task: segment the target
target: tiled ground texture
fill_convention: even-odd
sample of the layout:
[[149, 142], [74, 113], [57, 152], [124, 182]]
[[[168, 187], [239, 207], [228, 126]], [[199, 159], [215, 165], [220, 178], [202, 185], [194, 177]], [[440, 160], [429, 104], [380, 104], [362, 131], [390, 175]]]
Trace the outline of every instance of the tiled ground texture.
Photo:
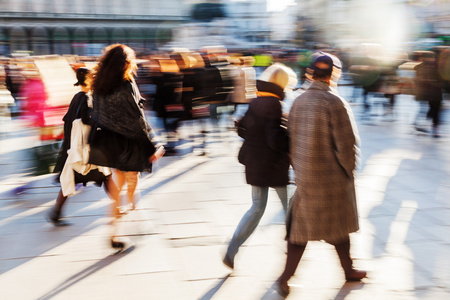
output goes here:
[[[129, 247], [124, 253], [115, 253], [108, 244], [109, 220], [107, 216], [109, 202], [103, 190], [90, 184], [69, 199], [65, 212], [72, 226], [56, 229], [46, 222], [45, 215], [53, 204], [59, 189], [52, 182], [52, 176], [22, 176], [26, 171], [24, 150], [33, 145], [29, 131], [20, 129], [1, 138], [0, 195], [0, 299], [181, 299], [280, 299], [271, 286], [282, 270], [285, 258], [284, 226], [281, 205], [273, 191], [265, 214], [258, 228], [236, 257], [236, 268], [232, 273], [221, 262], [227, 242], [241, 217], [250, 205], [250, 187], [246, 185], [242, 166], [237, 162], [236, 155], [241, 142], [234, 132], [226, 129], [231, 120], [223, 118], [219, 129], [207, 134], [206, 156], [199, 155], [197, 135], [200, 129], [196, 122], [186, 122], [180, 130], [186, 155], [162, 158], [152, 175], [143, 174], [139, 186], [140, 198], [136, 210], [120, 220], [120, 232]], [[360, 283], [346, 283], [332, 246], [321, 242], [310, 243], [291, 283], [291, 299], [358, 299], [394, 299], [403, 300], [426, 299], [450, 299], [450, 138], [448, 124], [443, 124], [443, 137], [438, 140], [423, 134], [416, 134], [410, 124], [418, 105], [408, 96], [398, 98], [395, 118], [380, 116], [381, 106], [372, 111], [378, 115], [363, 118], [358, 104], [353, 106], [359, 127], [362, 143], [362, 158], [357, 177], [357, 185], [361, 230], [352, 236], [352, 252], [357, 267], [368, 270], [369, 277]], [[31, 182], [21, 195], [10, 191], [27, 182]], [[446, 121], [450, 120], [447, 109], [443, 112]]]

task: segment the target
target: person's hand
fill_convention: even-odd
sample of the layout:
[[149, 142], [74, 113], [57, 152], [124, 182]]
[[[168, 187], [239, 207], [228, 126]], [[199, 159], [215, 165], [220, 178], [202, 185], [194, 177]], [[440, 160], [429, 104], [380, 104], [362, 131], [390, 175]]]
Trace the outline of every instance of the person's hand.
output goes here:
[[153, 155], [149, 158], [149, 162], [152, 163], [156, 162], [158, 160], [164, 155], [165, 151], [164, 147], [162, 146], [160, 146]]

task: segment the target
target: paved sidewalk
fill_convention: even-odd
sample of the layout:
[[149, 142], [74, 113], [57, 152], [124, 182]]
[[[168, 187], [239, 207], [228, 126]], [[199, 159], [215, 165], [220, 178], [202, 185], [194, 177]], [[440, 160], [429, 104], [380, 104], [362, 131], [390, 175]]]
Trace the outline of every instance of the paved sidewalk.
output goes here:
[[[238, 254], [233, 273], [221, 261], [226, 245], [240, 219], [251, 204], [250, 187], [245, 183], [244, 170], [235, 157], [241, 143], [235, 132], [224, 130], [207, 134], [207, 155], [199, 156], [197, 151], [181, 156], [165, 157], [156, 165], [154, 174], [143, 174], [139, 186], [140, 197], [136, 210], [121, 219], [120, 232], [128, 247], [123, 253], [116, 253], [108, 244], [109, 220], [107, 216], [110, 203], [103, 190], [93, 185], [82, 188], [68, 200], [65, 213], [72, 226], [54, 229], [44, 218], [54, 203], [59, 187], [53, 184], [51, 175], [24, 178], [32, 183], [21, 195], [12, 194], [11, 190], [19, 184], [17, 177], [5, 175], [1, 170], [0, 215], [0, 299], [171, 299], [281, 299], [271, 287], [284, 268], [285, 252], [284, 230], [282, 207], [274, 191], [270, 191], [268, 207], [260, 225]], [[360, 283], [346, 283], [333, 247], [323, 242], [310, 242], [291, 285], [291, 294], [287, 299], [347, 299], [397, 299], [402, 300], [425, 299], [450, 299], [450, 138], [448, 124], [444, 124], [441, 139], [434, 139], [429, 135], [415, 133], [410, 124], [417, 104], [405, 95], [397, 103], [395, 120], [380, 116], [372, 116], [369, 120], [360, 118], [359, 105], [354, 106], [362, 142], [362, 159], [357, 175], [357, 188], [361, 230], [352, 235], [352, 253], [357, 267], [367, 270], [369, 277]], [[189, 139], [198, 128], [195, 123], [188, 122], [179, 130], [188, 148], [196, 144]], [[444, 114], [447, 123], [449, 119], [447, 109]], [[1, 160], [7, 166], [13, 162]]]

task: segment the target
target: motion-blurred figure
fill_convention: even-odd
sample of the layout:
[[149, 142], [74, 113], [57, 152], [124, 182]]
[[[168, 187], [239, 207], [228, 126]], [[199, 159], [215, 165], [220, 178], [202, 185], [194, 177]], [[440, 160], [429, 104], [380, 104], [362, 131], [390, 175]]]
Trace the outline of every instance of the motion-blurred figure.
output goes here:
[[167, 141], [165, 147], [167, 155], [176, 154], [176, 147], [178, 143], [178, 135], [177, 130], [181, 119], [185, 118], [186, 111], [181, 102], [183, 74], [179, 66], [182, 62], [177, 62], [174, 55], [172, 58], [157, 59], [158, 67], [160, 69], [153, 73], [152, 80], [156, 87], [156, 92], [154, 98], [153, 108], [157, 114], [158, 117], [162, 119]]
[[[152, 138], [152, 129], [146, 120], [138, 88], [134, 80], [134, 76], [137, 66], [135, 60], [135, 52], [127, 46], [120, 44], [107, 46], [94, 71], [94, 79], [92, 88], [93, 94], [93, 119], [94, 123], [92, 139], [90, 143], [91, 150], [89, 162], [96, 165], [109, 167], [113, 169], [114, 181], [117, 187], [112, 196], [114, 200], [111, 209], [113, 226], [120, 215], [119, 204], [119, 195], [126, 179], [133, 178], [132, 182], [134, 186], [127, 186], [134, 191], [138, 182], [139, 172], [145, 171], [151, 171], [152, 163], [161, 157], [165, 152], [157, 150]], [[116, 248], [124, 248], [124, 243], [117, 240], [115, 225], [111, 234], [111, 247]], [[131, 208], [134, 209], [134, 203], [132, 202]]]
[[238, 58], [235, 64], [236, 68], [234, 74], [234, 90], [231, 96], [231, 102], [234, 104], [248, 104], [252, 99], [256, 98], [256, 73], [254, 67], [253, 69], [254, 58], [250, 56], [244, 56]]
[[287, 210], [287, 186], [289, 182], [289, 140], [286, 128], [283, 123], [281, 102], [284, 98], [284, 90], [293, 80], [295, 73], [284, 65], [274, 64], [265, 70], [261, 75], [261, 80], [257, 81], [257, 98], [250, 102], [249, 108], [245, 115], [238, 123], [238, 135], [245, 139], [238, 156], [239, 162], [244, 165], [247, 183], [252, 186], [252, 205], [241, 220], [229, 244], [226, 255], [223, 260], [224, 264], [232, 269], [234, 268], [234, 260], [239, 248], [255, 230], [265, 210], [267, 203], [269, 187], [274, 187], [281, 201], [285, 214]]
[[312, 66], [314, 81], [308, 89], [295, 100], [289, 115], [288, 127], [291, 144], [291, 160], [295, 174], [296, 190], [290, 204], [286, 220], [287, 230], [287, 259], [284, 271], [274, 286], [283, 297], [289, 294], [288, 281], [294, 274], [308, 242], [315, 240], [323, 240], [334, 245], [339, 256], [347, 281], [360, 280], [366, 276], [366, 272], [355, 270], [350, 255], [350, 246], [349, 233], [357, 231], [359, 227], [354, 180], [354, 173], [358, 151], [357, 145], [359, 138], [351, 108], [347, 102], [336, 94], [331, 87], [335, 84], [331, 82], [333, 69], [340, 69], [341, 64], [336, 57], [324, 54], [315, 59]]
[[390, 65], [384, 67], [382, 71], [381, 77], [381, 81], [382, 81], [380, 90], [388, 100], [385, 106], [384, 115], [393, 115], [394, 111], [395, 103], [395, 97], [400, 93], [398, 88], [397, 71], [398, 65]]
[[364, 65], [352, 66], [350, 68], [350, 72], [357, 75], [353, 77], [355, 84], [361, 86], [363, 90], [363, 98], [364, 112], [366, 115], [370, 113], [370, 107], [371, 107], [368, 96], [370, 92], [376, 92], [379, 87], [380, 83], [380, 71], [379, 67], [374, 60], [369, 60], [369, 59], [365, 62], [369, 64]]
[[[349, 69], [350, 75], [354, 84], [362, 88], [363, 103], [364, 111], [364, 116], [369, 118], [371, 105], [369, 101], [369, 93], [377, 92], [381, 84], [381, 68], [380, 63], [373, 52], [374, 51], [372, 47], [373, 45], [362, 45], [362, 55], [357, 55], [350, 59], [350, 65]], [[377, 46], [374, 49], [378, 50]]]
[[21, 86], [19, 93], [21, 99], [20, 103], [21, 107], [22, 115], [21, 117], [26, 120], [29, 126], [43, 128], [45, 124], [44, 112], [46, 108], [46, 103], [47, 95], [44, 84], [37, 69], [30, 69], [23, 72], [23, 74], [26, 78], [24, 83]]
[[432, 119], [432, 131], [433, 137], [439, 137], [438, 131], [438, 127], [440, 123], [440, 115], [442, 100], [442, 84], [437, 67], [435, 55], [433, 52], [427, 52], [423, 54], [422, 63], [415, 67], [416, 73], [415, 85], [416, 93], [416, 99], [420, 104], [420, 108], [416, 116], [414, 124], [417, 131], [428, 131], [419, 125], [422, 119]]
[[222, 105], [228, 105], [228, 102], [232, 96], [234, 89], [234, 76], [233, 69], [230, 65], [227, 59], [227, 50], [223, 47], [213, 47], [209, 48], [207, 47], [201, 50], [205, 65], [204, 71], [201, 78], [203, 86], [200, 88], [201, 96], [195, 100], [204, 103], [208, 103], [210, 108], [210, 117], [214, 126], [218, 126], [218, 107]]
[[6, 73], [4, 68], [1, 64], [0, 67], [0, 137], [7, 130], [8, 124], [11, 116], [9, 108], [10, 106], [14, 105], [15, 101], [15, 100], [11, 94], [11, 93], [6, 87], [6, 82], [5, 84], [6, 77]]
[[[107, 193], [113, 192], [116, 188], [113, 182], [110, 178], [110, 172], [109, 168], [97, 167], [93, 165], [86, 165], [87, 161], [82, 162], [83, 154], [86, 150], [83, 147], [83, 140], [87, 141], [87, 137], [90, 127], [85, 128], [80, 124], [76, 124], [76, 131], [72, 137], [72, 126], [77, 119], [81, 119], [82, 124], [91, 125], [91, 110], [88, 105], [88, 93], [91, 87], [90, 72], [87, 68], [79, 68], [76, 72], [77, 81], [74, 86], [81, 86], [81, 91], [74, 96], [71, 102], [68, 110], [63, 119], [64, 123], [64, 138], [63, 142], [54, 171], [58, 173], [57, 179], [61, 184], [61, 189], [57, 197], [55, 205], [47, 217], [55, 226], [65, 226], [70, 224], [61, 219], [63, 205], [67, 199], [75, 190], [75, 184], [82, 183], [85, 185], [89, 182], [94, 181], [99, 187], [103, 184]], [[70, 151], [70, 159], [68, 160], [69, 153]], [[70, 143], [73, 139], [73, 144]]]
[[[254, 61], [254, 57], [249, 56], [238, 57], [239, 63], [236, 62], [236, 71], [234, 77], [234, 90], [231, 96], [232, 100], [231, 101], [235, 106], [233, 116], [234, 120], [238, 120], [243, 117], [247, 108], [248, 104], [252, 99], [256, 98], [256, 94], [257, 90], [256, 85], [256, 72], [253, 67]], [[245, 108], [241, 107], [245, 106]]]
[[20, 104], [21, 106], [19, 94], [22, 85], [25, 81], [25, 79], [21, 72], [20, 68], [13, 63], [6, 63], [5, 66], [5, 70], [6, 76], [5, 80], [7, 89], [11, 92], [11, 94], [15, 101], [15, 105], [12, 108], [12, 114], [15, 115], [19, 114], [20, 110]]

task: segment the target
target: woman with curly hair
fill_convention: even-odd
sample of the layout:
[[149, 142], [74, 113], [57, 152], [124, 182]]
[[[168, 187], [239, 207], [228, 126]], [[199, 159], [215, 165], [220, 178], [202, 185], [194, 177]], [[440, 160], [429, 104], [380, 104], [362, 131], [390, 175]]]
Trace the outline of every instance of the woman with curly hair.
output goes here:
[[[151, 171], [152, 163], [162, 156], [164, 152], [162, 147], [158, 152], [157, 147], [152, 140], [152, 129], [146, 121], [143, 108], [143, 99], [140, 94], [134, 78], [137, 68], [134, 51], [128, 46], [121, 44], [115, 44], [107, 47], [98, 64], [94, 69], [92, 89], [93, 103], [93, 117], [94, 125], [91, 132], [90, 145], [91, 143], [90, 163], [112, 168], [115, 182], [118, 190], [112, 208], [113, 224], [120, 215], [118, 194], [127, 180], [128, 186], [129, 208], [134, 209], [133, 199], [140, 172], [145, 171]], [[123, 248], [125, 243], [115, 240], [115, 229], [111, 237], [111, 245], [115, 248]]]

